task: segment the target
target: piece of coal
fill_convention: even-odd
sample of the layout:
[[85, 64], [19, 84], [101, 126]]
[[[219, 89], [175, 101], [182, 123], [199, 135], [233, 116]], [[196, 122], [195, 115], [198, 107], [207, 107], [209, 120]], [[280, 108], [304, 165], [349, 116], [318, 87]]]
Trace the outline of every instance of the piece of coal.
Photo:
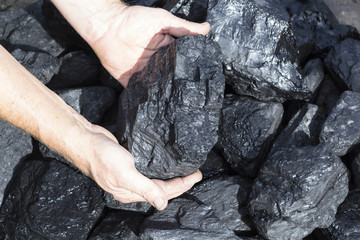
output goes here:
[[269, 102], [262, 102], [248, 97], [232, 95], [226, 95], [223, 106], [221, 122], [219, 129], [219, 143], [223, 150], [226, 161], [229, 163], [233, 170], [244, 176], [251, 177], [255, 177], [258, 170], [264, 159], [267, 150], [281, 122], [283, 113], [283, 107], [281, 103]]
[[287, 125], [273, 143], [269, 154], [276, 152], [279, 148], [298, 147], [303, 147], [311, 145], [314, 146], [319, 144], [319, 137], [322, 125], [325, 119], [323, 115], [317, 106], [312, 104], [307, 104], [295, 114]]
[[104, 201], [106, 206], [113, 209], [117, 209], [131, 211], [145, 213], [149, 212], [152, 208], [152, 206], [150, 203], [146, 202], [125, 203], [122, 203], [116, 200], [115, 200], [113, 196], [107, 192], [105, 192], [104, 195]]
[[0, 11], [6, 11], [13, 10], [25, 7], [30, 4], [37, 2], [39, 0], [2, 0], [0, 3]]
[[0, 15], [0, 39], [5, 45], [10, 45], [16, 48], [20, 48], [27, 51], [34, 51], [36, 52], [43, 51], [48, 53], [55, 57], [59, 56], [64, 50], [64, 48], [52, 38], [42, 26], [45, 20], [41, 12], [42, 1], [37, 1], [39, 2], [29, 5], [28, 7], [12, 11], [8, 11], [4, 12]]
[[308, 61], [303, 69], [303, 82], [306, 87], [310, 90], [313, 96], [314, 96], [318, 89], [324, 77], [324, 69], [322, 60], [317, 58], [318, 59], [312, 59]]
[[137, 229], [144, 217], [142, 214], [130, 212], [122, 211], [108, 211], [105, 215], [98, 223], [87, 240], [101, 240], [116, 239], [137, 240], [141, 239], [137, 236], [139, 230]]
[[353, 91], [360, 92], [360, 40], [350, 39], [346, 39], [334, 47], [329, 53], [325, 61], [326, 65], [330, 70], [336, 77], [344, 82], [349, 89]]
[[299, 61], [294, 33], [289, 20], [289, 16], [285, 9], [275, 2], [267, 0], [260, 1], [234, 0], [224, 1], [210, 0], [207, 16], [207, 20], [211, 25], [211, 29], [208, 35], [220, 44], [222, 51], [224, 66], [224, 71], [227, 83], [232, 86], [235, 92], [241, 95], [249, 95], [261, 100], [282, 102], [289, 99], [295, 99], [304, 100], [309, 98], [311, 93], [303, 83], [302, 72], [299, 66]]
[[22, 158], [31, 153], [33, 149], [31, 136], [25, 132], [17, 128], [2, 120], [0, 120], [0, 149], [2, 150], [2, 154], [0, 156], [0, 174], [1, 178], [0, 185], [0, 204], [2, 203], [4, 191], [12, 176], [15, 166], [19, 163]]
[[98, 82], [99, 75], [100, 63], [96, 56], [89, 52], [82, 50], [78, 50], [69, 53], [59, 58], [60, 64], [61, 66], [59, 71], [49, 83], [47, 86], [51, 89], [61, 89], [68, 88], [89, 86], [96, 85]]
[[161, 49], [153, 55], [145, 69], [141, 72], [135, 73], [131, 79], [128, 86], [121, 94], [120, 102], [118, 139], [127, 139], [129, 152], [134, 156], [136, 168], [147, 177], [164, 179], [191, 174], [197, 170], [205, 162], [207, 155], [218, 140], [217, 134], [223, 98], [225, 82], [221, 66], [221, 53], [218, 44], [202, 35], [178, 38], [174, 43]]
[[48, 84], [53, 77], [59, 72], [60, 66], [58, 59], [49, 54], [44, 52], [40, 52], [26, 51], [19, 49], [17, 49], [11, 52], [12, 56], [21, 64], [31, 73], [44, 84]]
[[215, 146], [208, 154], [205, 163], [201, 166], [199, 170], [200, 170], [202, 174], [204, 179], [223, 173], [228, 173], [232, 172], [232, 170], [229, 165], [225, 160], [221, 153], [221, 151]]
[[261, 235], [267, 239], [301, 239], [308, 235], [316, 228], [327, 228], [334, 221], [337, 208], [341, 202], [343, 202], [348, 192], [348, 175], [347, 168], [337, 156], [328, 150], [326, 146], [320, 145], [316, 146], [309, 146], [301, 148], [294, 148], [282, 149], [276, 152], [269, 157], [261, 169], [254, 183], [249, 199], [249, 203], [250, 213]]
[[339, 207], [336, 216], [335, 220], [330, 227], [325, 229], [321, 229], [324, 234], [328, 239], [335, 240], [356, 240], [360, 239], [360, 190], [356, 190], [349, 193], [349, 194], [343, 203]]
[[177, 16], [187, 20], [189, 21], [201, 23], [205, 21], [206, 20], [208, 4], [209, 0], [181, 0], [169, 11], [172, 13]]
[[177, 198], [170, 202], [165, 210], [156, 212], [152, 215], [146, 218], [140, 228], [140, 235], [141, 239], [192, 239], [196, 240], [211, 239], [237, 239], [237, 236], [223, 224], [210, 207], [198, 202], [183, 198]]
[[353, 174], [353, 179], [357, 187], [360, 187], [360, 154], [356, 156], [351, 165], [351, 169]]
[[348, 152], [356, 145], [360, 142], [360, 127], [359, 129], [358, 124], [360, 117], [360, 93], [356, 92], [346, 91], [340, 96], [336, 106], [327, 118], [323, 126], [320, 136], [320, 141], [326, 144], [330, 150], [334, 152], [338, 156], [343, 156]]
[[227, 228], [238, 233], [242, 231], [250, 232], [253, 228], [247, 207], [247, 203], [251, 188], [252, 182], [244, 178], [237, 176], [227, 176], [223, 175], [221, 176], [212, 178], [202, 182], [189, 191], [189, 194], [195, 197], [203, 203], [211, 208], [215, 214]]
[[77, 170], [54, 159], [47, 159], [39, 160], [36, 159], [32, 160], [26, 160], [14, 175], [8, 187], [0, 212], [3, 217], [6, 234], [12, 239], [86, 239], [102, 214], [104, 208], [104, 204], [102, 198], [103, 191], [92, 180], [81, 173]]

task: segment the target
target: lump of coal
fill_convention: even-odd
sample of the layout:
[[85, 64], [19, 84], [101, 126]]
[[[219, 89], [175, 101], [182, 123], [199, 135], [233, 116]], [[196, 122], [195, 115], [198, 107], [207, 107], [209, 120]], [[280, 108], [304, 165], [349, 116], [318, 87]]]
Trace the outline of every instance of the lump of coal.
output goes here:
[[39, 0], [2, 0], [0, 3], [0, 11], [6, 11], [13, 10], [24, 7], [28, 5], [38, 1]]
[[12, 56], [30, 72], [44, 84], [49, 83], [53, 76], [59, 72], [60, 66], [58, 59], [49, 54], [44, 52], [40, 52], [26, 51], [19, 49], [17, 49], [11, 52]]
[[336, 77], [344, 82], [350, 90], [360, 92], [360, 41], [352, 39], [346, 39], [334, 47], [329, 53], [325, 61], [326, 64], [329, 69]]
[[86, 239], [92, 229], [102, 214], [104, 206], [102, 199], [103, 192], [92, 180], [76, 170], [54, 159], [36, 160], [25, 160], [14, 175], [10, 183], [0, 210], [0, 215], [3, 216], [6, 234], [12, 239]]
[[221, 53], [218, 44], [201, 35], [180, 38], [170, 45], [159, 50], [151, 59], [147, 67], [141, 72], [135, 73], [131, 79], [127, 88], [122, 92], [120, 100], [119, 123], [119, 139], [126, 138], [128, 142], [128, 149], [134, 157], [137, 169], [148, 177], [165, 179], [180, 176], [184, 176], [194, 172], [204, 163], [208, 154], [217, 141], [217, 134], [225, 82], [221, 67]]
[[268, 239], [301, 239], [309, 234], [316, 228], [327, 228], [334, 221], [337, 208], [345, 198], [348, 192], [348, 175], [346, 167], [339, 158], [322, 145], [316, 146], [309, 146], [301, 148], [295, 148], [281, 149], [270, 156], [265, 163], [259, 173], [254, 183], [249, 199], [250, 213], [261, 235]]
[[0, 149], [2, 150], [2, 154], [0, 156], [0, 174], [1, 178], [0, 185], [0, 204], [2, 203], [4, 191], [12, 176], [15, 166], [19, 163], [22, 158], [31, 153], [33, 148], [31, 136], [25, 132], [17, 128], [2, 120], [0, 120]]
[[141, 239], [192, 239], [197, 240], [210, 239], [214, 240], [221, 239], [237, 239], [237, 236], [223, 224], [210, 207], [205, 205], [188, 199], [178, 198], [170, 202], [166, 209], [162, 211], [158, 211], [152, 215], [146, 218], [141, 226], [140, 235]]
[[104, 201], [106, 206], [113, 209], [118, 209], [130, 211], [146, 213], [149, 212], [150, 209], [152, 209], [152, 205], [150, 203], [146, 202], [125, 203], [122, 203], [116, 200], [115, 200], [113, 196], [107, 192], [105, 192], [104, 195]]
[[251, 177], [255, 177], [259, 167], [264, 159], [266, 151], [282, 119], [283, 111], [282, 104], [271, 102], [263, 102], [247, 97], [241, 97], [233, 95], [227, 95], [224, 100], [221, 122], [219, 129], [219, 142], [223, 150], [226, 161], [231, 165], [232, 169], [245, 176]]
[[323, 64], [322, 60], [318, 59], [312, 59], [307, 62], [303, 70], [303, 80], [304, 86], [306, 86], [311, 92], [314, 95], [322, 81], [324, 77], [324, 73]]
[[52, 89], [57, 89], [77, 87], [81, 87], [94, 85], [98, 82], [98, 78], [100, 65], [99, 61], [96, 56], [87, 52], [83, 50], [71, 52], [63, 56], [59, 59], [61, 67], [57, 75], [54, 76], [54, 77], [47, 86]]
[[254, 1], [240, 0], [219, 1], [211, 0], [209, 6], [207, 20], [211, 25], [209, 36], [220, 44], [224, 60], [224, 71], [226, 76], [226, 80], [238, 94], [245, 95], [249, 95], [261, 100], [282, 102], [288, 99], [308, 99], [311, 94], [309, 90], [303, 83], [302, 74], [299, 68], [297, 50], [293, 30], [289, 21], [289, 14], [275, 2], [267, 0], [258, 0]]
[[247, 201], [250, 193], [252, 182], [243, 178], [236, 176], [222, 176], [220, 177], [214, 177], [203, 182], [192, 189], [189, 193], [190, 194], [212, 209], [215, 214], [227, 228], [236, 232], [245, 231], [250, 231], [252, 227], [247, 208]]
[[360, 129], [358, 124], [360, 117], [360, 93], [348, 91], [345, 91], [340, 97], [338, 101], [336, 106], [327, 118], [323, 126], [320, 136], [320, 141], [325, 143], [328, 147], [332, 151], [338, 156], [342, 156], [346, 154], [353, 147], [360, 142]]
[[335, 220], [328, 229], [322, 229], [322, 231], [327, 238], [327, 239], [346, 240], [356, 240], [360, 239], [360, 191], [356, 190], [349, 193], [349, 194], [343, 203], [339, 207], [336, 216]]
[[181, 0], [169, 11], [172, 13], [177, 16], [192, 22], [198, 22], [200, 23], [205, 21], [207, 12], [208, 4], [209, 0]]

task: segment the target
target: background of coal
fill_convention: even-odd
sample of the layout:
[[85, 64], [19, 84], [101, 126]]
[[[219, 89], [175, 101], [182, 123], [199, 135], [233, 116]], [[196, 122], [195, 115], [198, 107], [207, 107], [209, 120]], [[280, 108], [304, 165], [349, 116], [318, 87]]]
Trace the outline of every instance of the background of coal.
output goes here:
[[[184, 128], [177, 129], [170, 118], [169, 126], [159, 125], [164, 131], [175, 132], [190, 137], [206, 136], [210, 141], [186, 152], [180, 138], [162, 138], [156, 142], [173, 147], [169, 151], [175, 160], [179, 158], [173, 151], [185, 156], [197, 156], [198, 161], [186, 166], [189, 170], [201, 168], [205, 179], [184, 195], [171, 201], [166, 211], [156, 211], [148, 204], [121, 204], [105, 193], [91, 180], [81, 174], [61, 157], [23, 132], [2, 121], [0, 123], [0, 147], [3, 151], [0, 157], [0, 239], [323, 239], [360, 239], [360, 233], [360, 149], [360, 35], [356, 28], [338, 23], [330, 1], [271, 0], [235, 1], [198, 0], [163, 1], [127, 1], [127, 3], [164, 8], [181, 17], [196, 22], [210, 21], [212, 28], [206, 39], [199, 37], [181, 38], [171, 47], [162, 49], [156, 56], [170, 55], [169, 62], [183, 58], [190, 62], [196, 54], [181, 53], [182, 49], [188, 49], [187, 44], [205, 49], [220, 49], [223, 56], [206, 57], [195, 63], [199, 66], [183, 75], [166, 63], [136, 75], [134, 79], [160, 72], [164, 85], [146, 84], [138, 87], [148, 93], [154, 92], [154, 87], [161, 89], [172, 86], [171, 91], [183, 94], [189, 93], [192, 86], [200, 95], [190, 94], [183, 101], [166, 98], [170, 106], [193, 106], [185, 101], [190, 98], [192, 104], [213, 110], [211, 117], [198, 108], [195, 116], [188, 113], [189, 119], [174, 119], [185, 122], [197, 115], [204, 122], [188, 133]], [[118, 136], [121, 141], [127, 144], [137, 137], [127, 129], [144, 128], [131, 121], [131, 117], [124, 123], [119, 123], [118, 112], [124, 110], [121, 99], [127, 98], [135, 102], [134, 97], [120, 86], [101, 66], [93, 52], [64, 19], [49, 1], [12, 1], [0, 0], [0, 43], [20, 62], [46, 85], [57, 93], [70, 105], [90, 121], [105, 127]], [[151, 117], [140, 112], [144, 99], [150, 102], [152, 94], [148, 95], [127, 112], [146, 119]], [[224, 93], [220, 96], [207, 89], [209, 79], [217, 79], [218, 89]], [[217, 57], [223, 62], [218, 65], [221, 73], [208, 71], [211, 65], [206, 58], [216, 61]], [[183, 174], [173, 170], [173, 161], [166, 164], [170, 176]], [[206, 132], [202, 130], [202, 124], [210, 118], [214, 120]], [[188, 69], [192, 68], [178, 61], [173, 67]], [[225, 89], [220, 88], [222, 78], [226, 79]], [[182, 78], [189, 79], [188, 83], [180, 86]], [[177, 49], [177, 54], [171, 54], [171, 48]], [[354, 10], [359, 4], [353, 0]], [[222, 101], [222, 106], [218, 108], [216, 104]], [[155, 110], [165, 107], [160, 104]], [[155, 56], [150, 65], [156, 62]]]

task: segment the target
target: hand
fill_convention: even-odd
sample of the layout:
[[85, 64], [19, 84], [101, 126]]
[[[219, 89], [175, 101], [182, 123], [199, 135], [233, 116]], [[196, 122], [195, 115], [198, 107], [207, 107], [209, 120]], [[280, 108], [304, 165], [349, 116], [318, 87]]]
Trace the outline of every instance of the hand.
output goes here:
[[188, 176], [180, 178], [180, 177], [165, 181], [154, 179], [150, 180], [137, 171], [134, 165], [134, 160], [131, 154], [117, 143], [116, 139], [111, 133], [99, 126], [93, 126], [94, 132], [91, 144], [94, 148], [92, 152], [93, 156], [90, 162], [90, 169], [89, 174], [97, 183], [101, 188], [113, 195], [115, 199], [123, 203], [143, 201], [148, 201], [159, 210], [164, 209], [167, 205], [168, 200], [176, 197], [180, 195], [191, 188], [194, 184], [202, 179], [202, 174], [198, 171]]
[[103, 18], [107, 21], [104, 25], [108, 27], [92, 41], [88, 41], [90, 45], [94, 50], [104, 66], [114, 78], [116, 78], [125, 88], [132, 74], [140, 70], [145, 66], [152, 54], [160, 48], [168, 44], [173, 41], [173, 36], [178, 37], [190, 34], [201, 34], [206, 35], [210, 28], [209, 23], [198, 24], [181, 19], [162, 9], [137, 6], [125, 6], [119, 3], [118, 10], [115, 6], [107, 18]]

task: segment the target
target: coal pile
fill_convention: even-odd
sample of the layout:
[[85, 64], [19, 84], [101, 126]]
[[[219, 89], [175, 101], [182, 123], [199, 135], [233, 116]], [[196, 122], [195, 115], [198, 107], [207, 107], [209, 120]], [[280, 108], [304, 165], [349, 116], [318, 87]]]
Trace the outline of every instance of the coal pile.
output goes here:
[[127, 88], [123, 89], [102, 67], [95, 55], [48, 0], [43, 0], [22, 8], [22, 1], [0, 8], [0, 43], [25, 67], [89, 121], [108, 128], [135, 158], [136, 168], [147, 177], [165, 179], [187, 175], [199, 169], [203, 172], [204, 179], [185, 194], [171, 201], [165, 210], [157, 211], [148, 203], [121, 204], [68, 163], [64, 158], [21, 131], [4, 122], [0, 122], [0, 146], [3, 151], [0, 157], [0, 173], [3, 180], [0, 184], [0, 239], [6, 239], [277, 239], [358, 239], [360, 220], [359, 198], [360, 178], [360, 59], [360, 35], [356, 28], [345, 25], [332, 25], [331, 15], [322, 1], [279, 0], [238, 0], [126, 1], [131, 4], [165, 8], [176, 15], [192, 21], [207, 21], [212, 25], [208, 36], [188, 36], [177, 39], [154, 54], [145, 68], [133, 75]]

